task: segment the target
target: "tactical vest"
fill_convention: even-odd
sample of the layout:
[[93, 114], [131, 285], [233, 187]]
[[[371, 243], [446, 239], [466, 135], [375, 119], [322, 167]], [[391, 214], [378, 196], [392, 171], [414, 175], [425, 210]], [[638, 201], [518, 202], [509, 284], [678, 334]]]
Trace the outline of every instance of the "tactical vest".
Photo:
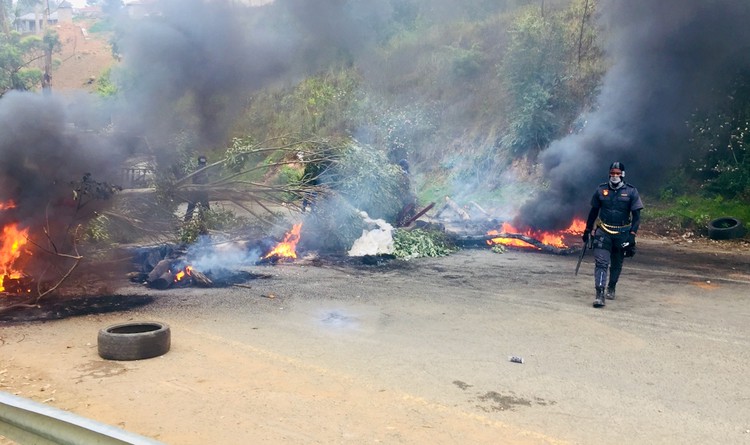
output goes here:
[[597, 196], [600, 206], [599, 219], [605, 226], [608, 231], [620, 232], [629, 230], [631, 222], [631, 214], [632, 200], [636, 198], [636, 189], [627, 183], [617, 190], [612, 190], [607, 183], [603, 183], [598, 187]]

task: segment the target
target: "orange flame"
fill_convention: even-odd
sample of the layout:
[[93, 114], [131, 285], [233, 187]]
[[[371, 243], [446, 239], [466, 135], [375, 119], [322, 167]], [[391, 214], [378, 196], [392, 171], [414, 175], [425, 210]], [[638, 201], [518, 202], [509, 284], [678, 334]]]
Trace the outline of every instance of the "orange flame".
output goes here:
[[4, 202], [0, 202], [0, 211], [2, 210], [6, 210], [15, 208], [16, 206], [15, 202], [11, 200], [10, 201]]
[[294, 225], [290, 232], [285, 235], [283, 240], [278, 244], [267, 254], [262, 259], [267, 259], [272, 257], [296, 259], [297, 257], [296, 250], [296, 246], [300, 239], [300, 235], [302, 224], [300, 223]]
[[192, 271], [193, 269], [192, 267], [188, 265], [183, 269], [176, 273], [174, 278], [174, 282], [178, 282], [192, 275]]
[[21, 272], [14, 270], [13, 265], [20, 256], [22, 252], [22, 248], [28, 241], [28, 229], [19, 229], [17, 223], [11, 223], [3, 227], [2, 239], [0, 242], [0, 292], [5, 290], [3, 284], [5, 277], [15, 279], [22, 277]]
[[580, 219], [574, 219], [571, 224], [567, 229], [558, 231], [543, 231], [528, 229], [524, 231], [518, 229], [507, 223], [503, 223], [500, 231], [496, 230], [490, 230], [486, 235], [498, 235], [498, 237], [487, 241], [489, 245], [501, 244], [509, 246], [539, 249], [538, 247], [530, 244], [520, 239], [503, 237], [502, 234], [520, 234], [538, 241], [544, 244], [558, 248], [564, 248], [568, 247], [564, 241], [565, 235], [579, 235], [583, 233], [586, 223]]

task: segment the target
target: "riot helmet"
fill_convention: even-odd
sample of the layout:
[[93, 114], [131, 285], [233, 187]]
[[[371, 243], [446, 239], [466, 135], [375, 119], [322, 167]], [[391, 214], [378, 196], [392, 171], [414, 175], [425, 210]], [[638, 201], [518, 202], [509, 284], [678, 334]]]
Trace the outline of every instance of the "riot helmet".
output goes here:
[[609, 184], [612, 188], [617, 189], [623, 186], [623, 179], [625, 175], [625, 169], [624, 164], [618, 161], [615, 161], [610, 165], [609, 170]]

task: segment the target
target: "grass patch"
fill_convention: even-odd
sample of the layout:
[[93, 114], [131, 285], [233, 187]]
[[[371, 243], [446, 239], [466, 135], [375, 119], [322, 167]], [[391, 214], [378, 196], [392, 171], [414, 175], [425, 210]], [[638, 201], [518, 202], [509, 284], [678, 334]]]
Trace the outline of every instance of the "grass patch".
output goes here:
[[695, 195], [683, 195], [683, 196], [660, 199], [646, 199], [647, 206], [642, 213], [643, 227], [660, 234], [667, 234], [672, 232], [689, 230], [705, 236], [708, 232], [708, 223], [714, 219], [729, 216], [736, 218], [746, 224], [750, 221], [750, 208], [745, 201], [723, 199], [722, 197], [706, 198]]

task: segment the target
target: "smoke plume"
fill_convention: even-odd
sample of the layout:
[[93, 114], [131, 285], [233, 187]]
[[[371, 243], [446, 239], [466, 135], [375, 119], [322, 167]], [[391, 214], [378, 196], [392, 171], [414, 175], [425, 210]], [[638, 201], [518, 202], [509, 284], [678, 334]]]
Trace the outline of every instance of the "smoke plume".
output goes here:
[[9, 92], [0, 99], [0, 203], [13, 203], [12, 208], [0, 212], [0, 227], [11, 221], [27, 226], [43, 227], [55, 224], [71, 224], [78, 210], [73, 198], [74, 182], [80, 182], [86, 173], [95, 174], [94, 180], [114, 177], [113, 167], [124, 159], [111, 149], [102, 138], [92, 133], [74, 132], [68, 126], [68, 114], [72, 109], [56, 98], [24, 92]]
[[686, 123], [692, 111], [724, 99], [721, 94], [728, 82], [742, 70], [750, 68], [750, 26], [750, 2], [731, 0], [706, 1], [702, 0], [602, 0], [600, 9], [608, 37], [608, 53], [614, 64], [605, 76], [596, 111], [590, 115], [585, 130], [554, 142], [540, 156], [549, 188], [524, 205], [516, 222], [521, 225], [545, 229], [559, 229], [567, 227], [574, 216], [585, 216], [592, 195], [597, 184], [606, 180], [609, 165], [615, 160], [623, 162], [627, 170], [626, 180], [642, 190], [661, 184], [668, 168], [677, 165], [685, 157]]
[[386, 11], [369, 1], [353, 8], [354, 3], [329, 0], [310, 2], [295, 0], [278, 0], [261, 7], [253, 7], [238, 1], [160, 0], [150, 17], [129, 18], [124, 14], [117, 19], [116, 34], [121, 62], [113, 72], [120, 90], [115, 98], [105, 101], [80, 94], [74, 97], [57, 95], [53, 83], [52, 94], [9, 92], [0, 99], [0, 201], [14, 201], [16, 208], [0, 212], [1, 224], [12, 220], [42, 228], [47, 220], [75, 213], [71, 182], [80, 181], [86, 173], [93, 173], [92, 179], [118, 184], [123, 160], [136, 153], [136, 144], [147, 145], [159, 161], [169, 165], [177, 156], [177, 134], [191, 141], [182, 148], [203, 151], [226, 146], [231, 130], [251, 92], [274, 83], [298, 79], [344, 53], [354, 55], [374, 40], [375, 21], [369, 20]]

